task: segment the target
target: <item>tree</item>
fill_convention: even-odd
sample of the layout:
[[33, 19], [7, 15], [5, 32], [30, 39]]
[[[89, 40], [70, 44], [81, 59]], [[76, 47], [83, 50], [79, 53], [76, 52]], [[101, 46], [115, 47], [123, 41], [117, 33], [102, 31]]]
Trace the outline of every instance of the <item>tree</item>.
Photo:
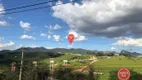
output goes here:
[[15, 72], [7, 71], [3, 73], [3, 76], [5, 76], [1, 79], [0, 80], [18, 80], [18, 76], [19, 78], [18, 73], [19, 72]]
[[[68, 74], [69, 75], [71, 73], [72, 69], [70, 68], [58, 68], [58, 70], [54, 71], [54, 77], [57, 79], [62, 80], [66, 80]], [[66, 76], [65, 77], [65, 75], [66, 75]]]
[[89, 66], [89, 72], [88, 77], [89, 79], [87, 80], [98, 80], [99, 78], [99, 74], [94, 74], [95, 71], [99, 71], [96, 69], [96, 70], [91, 66]]
[[105, 56], [114, 56], [114, 53], [112, 51], [111, 53], [109, 53]]
[[68, 74], [65, 74], [65, 80], [88, 80], [87, 77], [87, 75], [83, 73], [79, 72], [72, 72]]
[[97, 56], [105, 56], [103, 52], [99, 51], [101, 52], [97, 52], [96, 55]]
[[60, 68], [54, 72], [54, 75], [56, 79], [61, 80], [88, 80], [88, 78], [87, 74], [85, 74], [81, 72], [73, 72], [73, 69], [71, 68]]
[[[24, 63], [22, 74], [22, 80], [47, 80], [50, 74], [49, 71], [50, 73], [48, 66], [49, 65], [41, 64], [36, 67], [34, 66], [30, 63], [26, 63], [25, 65]], [[0, 80], [18, 80], [19, 76], [19, 68], [17, 68], [15, 72], [11, 72], [10, 70], [7, 71], [2, 73], [1, 75], [0, 73]]]

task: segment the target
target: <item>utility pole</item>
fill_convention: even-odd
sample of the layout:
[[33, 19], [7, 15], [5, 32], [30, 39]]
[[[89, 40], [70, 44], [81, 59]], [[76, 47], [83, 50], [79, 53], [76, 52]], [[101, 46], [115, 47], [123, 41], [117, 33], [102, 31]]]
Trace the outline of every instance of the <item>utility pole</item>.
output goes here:
[[22, 49], [22, 53], [21, 58], [20, 71], [19, 76], [19, 80], [21, 80], [22, 76], [22, 72], [23, 64], [23, 53], [24, 55], [23, 51], [23, 47]]

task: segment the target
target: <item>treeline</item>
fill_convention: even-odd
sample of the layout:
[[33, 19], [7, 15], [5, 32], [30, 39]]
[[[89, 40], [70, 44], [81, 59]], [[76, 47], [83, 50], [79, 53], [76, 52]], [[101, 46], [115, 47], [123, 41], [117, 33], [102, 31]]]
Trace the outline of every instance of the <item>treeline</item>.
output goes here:
[[[41, 64], [37, 66], [36, 67], [30, 64], [26, 65], [24, 65], [22, 75], [22, 80], [97, 80], [99, 79], [99, 75], [94, 75], [94, 69], [91, 67], [89, 67], [89, 69], [88, 73], [76, 72], [74, 72], [72, 68], [66, 67], [59, 68], [52, 70], [50, 70], [48, 65]], [[19, 67], [15, 72], [7, 71], [6, 71], [2, 73], [0, 73], [0, 80], [18, 80], [19, 76]]]
[[126, 53], [120, 53], [121, 56], [130, 57], [134, 57], [134, 55]]
[[[97, 52], [89, 51], [85, 53], [88, 55], [101, 56], [113, 56], [117, 53], [113, 52], [109, 52], [107, 53], [100, 51]], [[138, 55], [134, 55], [130, 53], [119, 53], [120, 56], [131, 57], [137, 56]]]
[[89, 55], [100, 56], [114, 56], [116, 54], [113, 52], [106, 53], [99, 51], [100, 52], [95, 52], [92, 51], [85, 53]]
[[[64, 54], [60, 54], [51, 52], [24, 52], [24, 61], [28, 61], [39, 60], [46, 58], [51, 58], [58, 57]], [[8, 64], [14, 61], [16, 62], [21, 60], [21, 52], [20, 52], [8, 51], [10, 52], [6, 52], [0, 53], [0, 64]]]

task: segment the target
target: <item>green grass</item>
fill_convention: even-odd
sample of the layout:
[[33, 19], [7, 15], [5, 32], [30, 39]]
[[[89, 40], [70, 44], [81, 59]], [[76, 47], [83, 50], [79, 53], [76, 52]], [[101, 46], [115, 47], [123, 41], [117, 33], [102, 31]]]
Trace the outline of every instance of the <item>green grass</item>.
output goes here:
[[133, 69], [133, 70], [138, 72], [141, 73], [142, 73], [142, 58], [138, 58], [134, 57], [130, 59], [127, 58], [123, 56], [118, 56], [120, 57], [114, 57], [107, 59], [109, 58], [99, 58], [98, 61], [93, 64], [94, 68], [99, 69], [101, 73], [102, 71], [104, 73], [100, 78], [100, 80], [108, 80], [109, 76], [109, 71], [113, 70], [114, 69], [118, 69], [122, 67], [127, 67], [125, 68]]
[[[107, 58], [98, 57], [98, 61], [93, 64], [91, 65], [93, 65], [95, 69], [99, 70], [99, 72], [103, 72], [103, 74], [104, 75], [100, 76], [100, 80], [110, 80], [108, 79], [109, 77], [109, 71], [113, 70], [114, 69], [118, 69], [122, 67], [127, 67], [125, 68], [133, 69], [133, 70], [138, 72], [141, 73], [142, 73], [142, 58], [134, 57], [130, 59], [127, 58], [123, 56], [118, 56], [120, 57], [113, 56], [115, 57]], [[63, 60], [68, 60], [72, 67], [73, 66], [83, 66], [89, 63], [90, 62], [82, 62], [84, 63], [80, 62], [75, 62], [71, 60], [76, 59], [89, 59], [89, 56], [77, 54], [75, 54], [68, 53], [64, 55], [56, 58], [54, 58], [55, 64], [61, 65], [63, 64]], [[47, 63], [45, 64], [49, 64], [50, 60], [49, 62], [49, 59], [45, 59], [41, 61], [41, 62]]]
[[90, 62], [71, 62], [69, 63], [73, 66], [83, 66], [88, 64]]
[[[69, 65], [70, 64], [73, 66], [82, 66], [87, 64], [89, 62], [83, 62], [85, 63], [81, 62], [74, 62], [71, 60], [76, 59], [89, 59], [89, 56], [77, 54], [67, 53], [65, 55], [55, 58], [54, 57], [55, 64], [62, 65], [63, 64], [63, 60], [68, 60], [69, 61]], [[50, 62], [49, 58], [45, 59], [40, 61], [40, 62], [48, 64], [50, 64]]]
[[9, 67], [6, 65], [0, 65], [0, 70], [9, 70]]

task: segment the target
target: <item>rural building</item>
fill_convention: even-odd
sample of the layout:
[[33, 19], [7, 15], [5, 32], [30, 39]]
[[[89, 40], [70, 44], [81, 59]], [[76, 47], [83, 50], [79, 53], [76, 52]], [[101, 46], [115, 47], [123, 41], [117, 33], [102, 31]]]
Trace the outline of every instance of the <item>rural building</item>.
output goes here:
[[115, 54], [115, 56], [119, 56], [119, 54]]
[[57, 52], [57, 54], [61, 54], [61, 55], [65, 53], [61, 52]]

